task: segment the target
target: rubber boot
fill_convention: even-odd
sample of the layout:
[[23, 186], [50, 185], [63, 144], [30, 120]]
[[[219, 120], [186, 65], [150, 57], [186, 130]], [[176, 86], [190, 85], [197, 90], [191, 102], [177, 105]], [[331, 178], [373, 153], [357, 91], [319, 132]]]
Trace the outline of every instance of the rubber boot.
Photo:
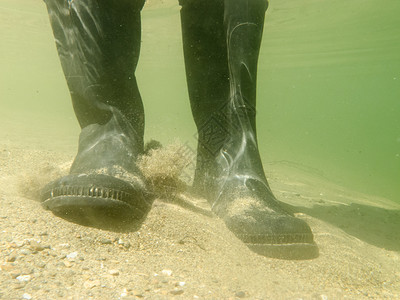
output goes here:
[[212, 205], [212, 210], [225, 221], [228, 228], [254, 252], [271, 257], [289, 259], [306, 259], [318, 256], [318, 249], [314, 241], [310, 227], [304, 222], [285, 210], [273, 194], [266, 179], [259, 153], [256, 134], [256, 91], [257, 65], [264, 23], [264, 17], [268, 4], [266, 0], [209, 0], [201, 1], [182, 0], [181, 14], [184, 52], [189, 94], [193, 116], [198, 130], [198, 151], [196, 171], [193, 185], [195, 190], [206, 194]]
[[128, 224], [143, 219], [151, 207], [151, 197], [147, 191], [143, 177], [135, 164], [136, 159], [143, 151], [144, 118], [143, 105], [134, 74], [139, 57], [141, 28], [140, 21], [140, 11], [145, 1], [111, 0], [107, 1], [95, 0], [46, 0], [49, 15], [61, 63], [70, 92], [75, 113], [82, 129], [79, 140], [78, 152], [70, 170], [70, 174], [49, 184], [43, 189], [42, 196], [43, 206], [57, 215], [77, 223], [98, 227], [103, 227]]

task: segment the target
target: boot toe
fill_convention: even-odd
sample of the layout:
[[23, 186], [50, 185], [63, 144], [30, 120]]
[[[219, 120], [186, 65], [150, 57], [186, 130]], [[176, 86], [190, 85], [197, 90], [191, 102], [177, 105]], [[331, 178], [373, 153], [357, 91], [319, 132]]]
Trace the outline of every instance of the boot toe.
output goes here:
[[134, 185], [112, 176], [101, 174], [94, 174], [88, 175], [84, 174], [78, 175], [73, 174], [61, 178], [48, 184], [42, 191], [41, 199], [43, 207], [51, 211], [56, 215], [72, 222], [88, 226], [97, 227], [106, 229], [110, 227], [122, 227], [126, 225], [130, 225], [143, 219], [151, 208], [151, 197], [145, 191], [141, 185]]
[[224, 220], [228, 228], [253, 251], [264, 256], [285, 259], [310, 259], [318, 256], [318, 248], [313, 239], [313, 235], [309, 226], [302, 220], [288, 215], [270, 214], [258, 211], [255, 211], [251, 213], [247, 212], [241, 216], [226, 216]]

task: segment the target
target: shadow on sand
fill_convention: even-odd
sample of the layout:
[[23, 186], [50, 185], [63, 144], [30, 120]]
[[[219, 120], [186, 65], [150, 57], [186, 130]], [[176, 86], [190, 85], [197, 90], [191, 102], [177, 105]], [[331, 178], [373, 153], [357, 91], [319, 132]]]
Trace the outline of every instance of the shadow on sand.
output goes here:
[[388, 250], [400, 252], [400, 210], [391, 210], [382, 208], [363, 205], [353, 203], [349, 205], [341, 205], [329, 206], [315, 205], [311, 208], [301, 207], [296, 207], [296, 211], [301, 212], [329, 223], [341, 229], [347, 233], [355, 237], [372, 245]]

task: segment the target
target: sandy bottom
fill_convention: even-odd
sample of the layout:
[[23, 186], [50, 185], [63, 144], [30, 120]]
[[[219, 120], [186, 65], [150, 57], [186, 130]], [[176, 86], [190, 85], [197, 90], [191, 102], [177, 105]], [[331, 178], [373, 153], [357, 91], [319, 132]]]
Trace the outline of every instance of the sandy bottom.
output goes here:
[[[80, 226], [63, 220], [42, 209], [38, 202], [24, 196], [28, 191], [35, 198], [34, 188], [42, 183], [41, 179], [61, 174], [73, 157], [62, 153], [26, 149], [9, 143], [0, 145], [0, 299], [132, 299], [136, 297], [150, 299], [177, 297], [185, 298], [314, 299], [385, 299], [400, 299], [400, 213], [399, 206], [385, 199], [359, 194], [330, 183], [313, 170], [287, 162], [281, 162], [268, 165], [271, 186], [279, 198], [295, 208], [299, 217], [305, 219], [312, 228], [321, 253], [317, 259], [302, 261], [289, 261], [266, 258], [253, 253], [227, 230], [223, 222], [210, 214], [202, 199], [193, 199], [183, 194], [178, 195], [179, 200], [156, 200], [151, 211], [139, 230], [127, 232], [114, 232]], [[192, 202], [197, 207], [203, 206], [203, 210], [197, 210], [184, 202]]]

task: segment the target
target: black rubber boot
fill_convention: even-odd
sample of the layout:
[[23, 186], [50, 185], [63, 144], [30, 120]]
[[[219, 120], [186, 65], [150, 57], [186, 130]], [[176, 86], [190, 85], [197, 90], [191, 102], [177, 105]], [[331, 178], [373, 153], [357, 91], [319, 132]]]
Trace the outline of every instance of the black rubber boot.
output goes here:
[[257, 65], [264, 23], [264, 17], [268, 4], [266, 0], [207, 0], [203, 1], [183, 0], [181, 14], [184, 50], [189, 94], [193, 115], [198, 131], [198, 151], [197, 164], [194, 181], [194, 190], [201, 193], [209, 198], [214, 212], [225, 221], [228, 228], [252, 250], [265, 256], [288, 259], [306, 259], [318, 256], [318, 249], [313, 240], [313, 235], [308, 225], [285, 210], [272, 193], [265, 176], [258, 148], [256, 134], [256, 87]]
[[135, 164], [136, 159], [143, 151], [144, 117], [143, 107], [134, 72], [138, 61], [140, 46], [140, 11], [145, 1], [111, 0], [107, 1], [93, 0], [46, 0], [49, 15], [61, 63], [70, 92], [75, 112], [82, 129], [79, 141], [78, 153], [70, 170], [70, 175], [50, 183], [43, 189], [42, 198], [43, 206], [58, 215], [74, 222], [97, 227], [119, 226], [143, 219], [151, 207], [151, 197], [147, 191], [143, 177]]

